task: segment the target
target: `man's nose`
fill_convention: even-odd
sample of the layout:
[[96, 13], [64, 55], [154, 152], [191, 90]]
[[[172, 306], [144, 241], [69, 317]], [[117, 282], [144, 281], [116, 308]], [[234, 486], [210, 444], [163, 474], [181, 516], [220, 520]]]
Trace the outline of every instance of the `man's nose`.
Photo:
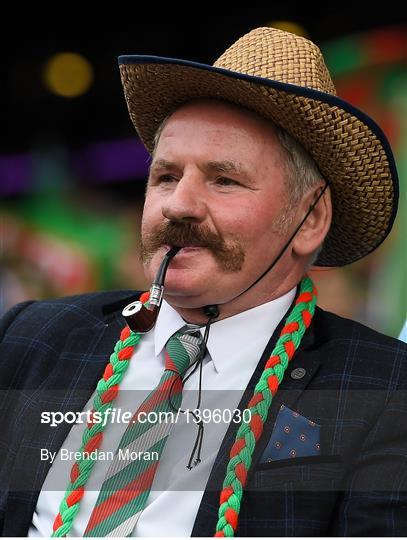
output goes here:
[[206, 213], [206, 207], [202, 193], [202, 187], [200, 181], [192, 176], [183, 176], [177, 183], [175, 188], [165, 200], [162, 207], [162, 214], [169, 220], [177, 222], [189, 222], [200, 223], [205, 219]]

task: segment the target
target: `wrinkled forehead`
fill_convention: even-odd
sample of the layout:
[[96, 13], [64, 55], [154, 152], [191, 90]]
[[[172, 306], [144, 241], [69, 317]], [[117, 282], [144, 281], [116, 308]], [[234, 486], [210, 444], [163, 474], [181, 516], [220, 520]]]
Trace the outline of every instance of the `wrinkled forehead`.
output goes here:
[[259, 129], [265, 129], [272, 133], [276, 134], [276, 125], [271, 121], [263, 117], [257, 113], [237, 104], [220, 99], [206, 98], [197, 98], [181, 104], [170, 113], [163, 121], [157, 131], [158, 135], [162, 131], [165, 125], [171, 120], [188, 117], [199, 117], [208, 119], [216, 118], [220, 119], [224, 118], [229, 120], [232, 124], [238, 124], [255, 126]]
[[[182, 104], [164, 119], [155, 136], [155, 147], [152, 155], [155, 159], [158, 144], [162, 136], [172, 138], [172, 140], [183, 139], [185, 151], [192, 144], [198, 131], [206, 131], [207, 135], [217, 133], [219, 145], [225, 150], [233, 151], [235, 139], [237, 141], [241, 150], [250, 151], [255, 155], [259, 149], [273, 154], [279, 158], [284, 157], [284, 152], [277, 135], [277, 128], [272, 122], [247, 109], [225, 101], [210, 99], [197, 99]], [[202, 137], [199, 144], [204, 145], [209, 141]]]

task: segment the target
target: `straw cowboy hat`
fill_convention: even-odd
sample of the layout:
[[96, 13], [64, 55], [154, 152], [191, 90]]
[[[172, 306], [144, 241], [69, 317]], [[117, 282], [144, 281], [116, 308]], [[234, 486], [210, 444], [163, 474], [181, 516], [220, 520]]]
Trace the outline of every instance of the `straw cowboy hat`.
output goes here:
[[316, 263], [319, 266], [341, 266], [356, 261], [371, 252], [383, 241], [390, 231], [396, 215], [398, 196], [397, 174], [392, 153], [387, 139], [377, 124], [365, 114], [336, 96], [335, 89], [318, 47], [307, 39], [272, 28], [256, 28], [238, 40], [212, 66], [176, 59], [135, 55], [119, 57], [120, 72], [130, 115], [139, 135], [149, 152], [153, 149], [154, 135], [165, 117], [184, 102], [203, 97], [221, 99], [243, 106], [276, 123], [297, 139], [314, 159], [321, 173], [330, 185], [333, 203], [333, 222]]

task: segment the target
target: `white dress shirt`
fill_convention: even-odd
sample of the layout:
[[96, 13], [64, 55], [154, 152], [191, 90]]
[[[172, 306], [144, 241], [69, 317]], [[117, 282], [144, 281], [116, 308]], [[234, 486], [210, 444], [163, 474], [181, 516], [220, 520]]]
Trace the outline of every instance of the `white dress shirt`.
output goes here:
[[[173, 426], [163, 451], [146, 506], [133, 532], [133, 536], [187, 537], [191, 534], [203, 493], [218, 451], [229, 424], [213, 417], [213, 421], [204, 424], [204, 433], [200, 464], [190, 470], [186, 469], [198, 430], [191, 418], [188, 423], [185, 414], [181, 419]], [[231, 317], [212, 324], [207, 345], [208, 352], [203, 360], [201, 409], [235, 410], [270, 337], [295, 297], [295, 287], [284, 296]], [[164, 301], [155, 327], [142, 338], [134, 353], [120, 387], [120, 392], [113, 405], [118, 410], [135, 412], [148, 393], [158, 384], [164, 369], [164, 347], [171, 335], [186, 324], [172, 307]], [[49, 471], [38, 499], [28, 537], [51, 536], [53, 523], [66, 487], [73, 461], [61, 460], [61, 449]], [[85, 492], [70, 535], [81, 537], [85, 529], [111, 460], [97, 460], [86, 487]], [[127, 426], [125, 423], [111, 423], [106, 426], [100, 451], [115, 451]], [[195, 409], [199, 384], [199, 369], [184, 384], [182, 409]], [[76, 424], [71, 430], [61, 448], [77, 452], [80, 448], [84, 424]], [[84, 411], [92, 409], [94, 394], [85, 406]]]

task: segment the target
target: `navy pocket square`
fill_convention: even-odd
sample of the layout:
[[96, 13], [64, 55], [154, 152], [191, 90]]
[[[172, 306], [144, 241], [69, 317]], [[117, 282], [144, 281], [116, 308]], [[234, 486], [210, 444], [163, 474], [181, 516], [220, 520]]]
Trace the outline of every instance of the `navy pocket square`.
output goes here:
[[272, 462], [272, 461], [285, 459], [320, 455], [320, 425], [319, 425], [287, 407], [282, 405], [278, 414], [270, 440], [260, 460], [260, 463]]

